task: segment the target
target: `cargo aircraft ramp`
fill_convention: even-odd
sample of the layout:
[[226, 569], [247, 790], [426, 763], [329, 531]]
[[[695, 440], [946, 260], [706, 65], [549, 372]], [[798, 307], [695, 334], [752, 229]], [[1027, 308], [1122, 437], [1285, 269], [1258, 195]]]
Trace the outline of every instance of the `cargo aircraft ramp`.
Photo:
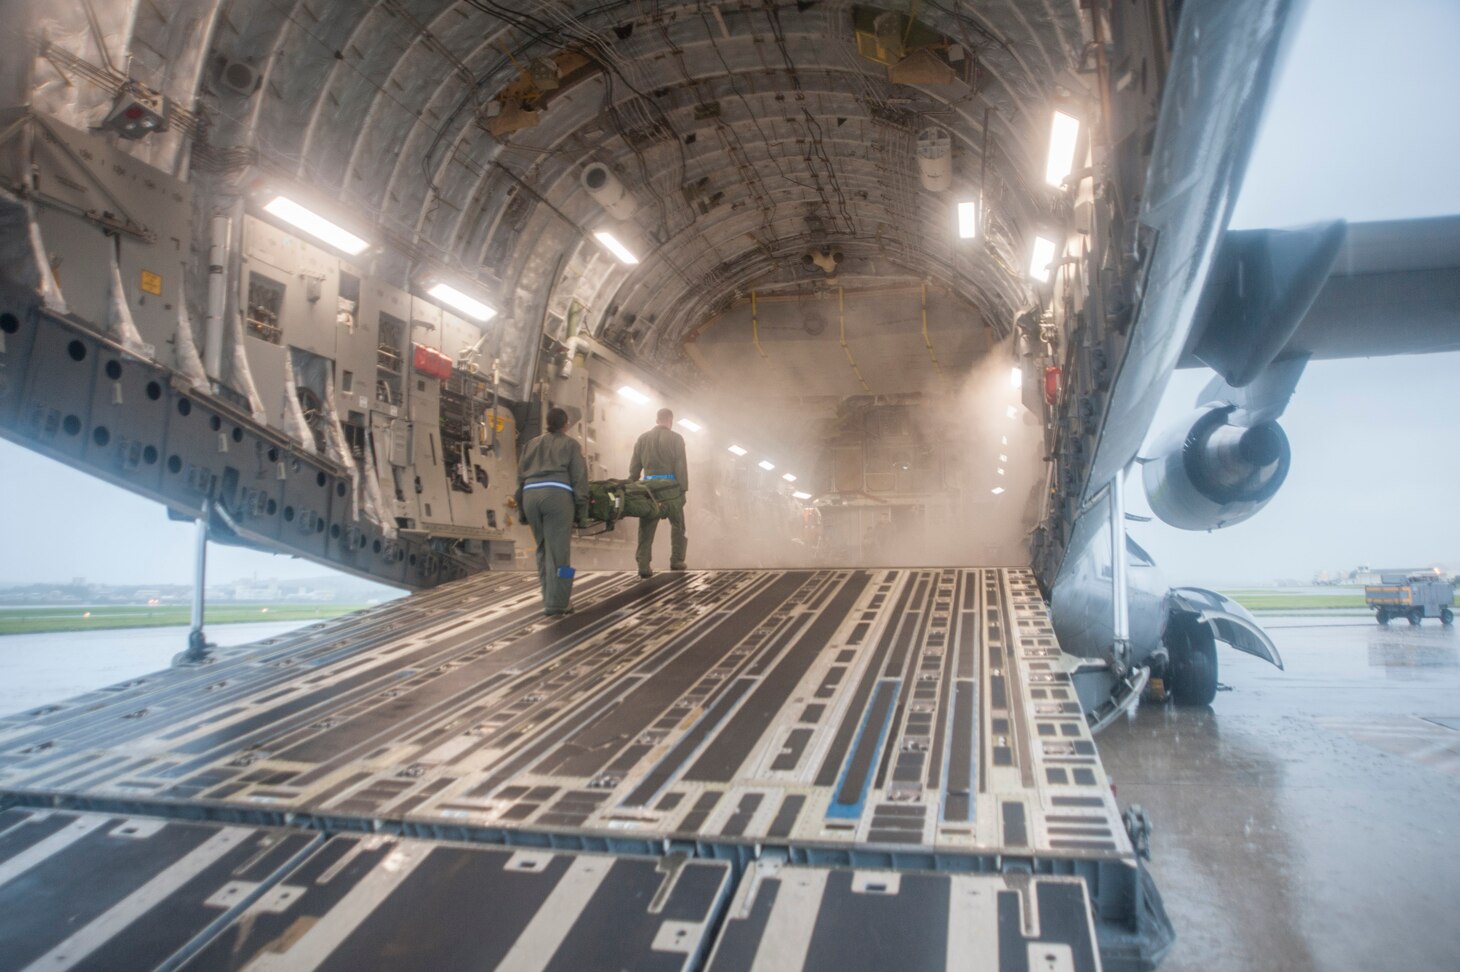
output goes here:
[[574, 614], [544, 619], [531, 575], [489, 572], [325, 624], [0, 721], [0, 914], [7, 914], [0, 968], [359, 968], [364, 964], [437, 968], [885, 968], [1090, 969], [1151, 967], [1169, 945], [1171, 929], [1116, 806], [1031, 573], [1016, 569], [812, 569], [579, 575]]

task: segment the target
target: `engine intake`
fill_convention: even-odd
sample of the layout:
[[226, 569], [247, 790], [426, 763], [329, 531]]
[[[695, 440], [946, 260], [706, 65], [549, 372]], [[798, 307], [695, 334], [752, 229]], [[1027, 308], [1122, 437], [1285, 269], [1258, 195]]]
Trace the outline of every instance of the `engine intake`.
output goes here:
[[1230, 526], [1250, 518], [1268, 502], [1284, 482], [1292, 459], [1286, 435], [1274, 420], [1247, 427], [1228, 424], [1236, 406], [1205, 406], [1192, 416], [1172, 427], [1158, 439], [1154, 457], [1144, 461], [1143, 479], [1151, 510], [1167, 524], [1190, 530], [1210, 530]]

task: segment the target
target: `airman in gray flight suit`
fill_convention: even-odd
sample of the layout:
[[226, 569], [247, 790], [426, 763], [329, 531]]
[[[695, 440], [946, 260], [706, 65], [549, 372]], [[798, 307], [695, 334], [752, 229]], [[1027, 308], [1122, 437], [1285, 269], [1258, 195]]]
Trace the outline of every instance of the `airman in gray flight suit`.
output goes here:
[[570, 562], [570, 540], [575, 518], [585, 521], [589, 496], [586, 466], [579, 442], [562, 431], [568, 426], [568, 415], [562, 408], [551, 408], [547, 416], [547, 432], [531, 440], [523, 450], [519, 462], [519, 505], [523, 520], [530, 525], [536, 542], [536, 555], [545, 615], [553, 616], [571, 613], [570, 602], [573, 572]]
[[638, 530], [637, 563], [639, 575], [646, 578], [652, 575], [651, 565], [652, 547], [659, 519], [668, 518], [671, 528], [670, 570], [684, 570], [687, 545], [684, 521], [683, 504], [688, 485], [686, 451], [683, 437], [672, 430], [674, 415], [669, 408], [658, 410], [656, 426], [639, 437], [634, 448], [628, 478], [637, 481], [642, 473], [646, 480], [674, 480], [679, 488], [679, 496], [670, 495], [664, 517], [640, 517]]

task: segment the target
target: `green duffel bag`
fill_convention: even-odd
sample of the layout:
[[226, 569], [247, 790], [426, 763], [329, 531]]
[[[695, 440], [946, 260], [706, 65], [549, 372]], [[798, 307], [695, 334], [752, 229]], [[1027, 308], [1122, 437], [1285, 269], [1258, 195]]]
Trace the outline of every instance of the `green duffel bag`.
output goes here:
[[677, 483], [670, 480], [655, 480], [635, 481], [616, 479], [589, 482], [589, 519], [610, 524], [624, 517], [662, 517], [683, 507], [684, 497]]
[[621, 481], [613, 480], [589, 481], [589, 499], [588, 520], [611, 524], [624, 516], [625, 499]]
[[625, 515], [637, 517], [661, 517], [682, 508], [684, 503], [684, 495], [676, 481], [670, 480], [644, 480], [636, 482], [625, 481]]

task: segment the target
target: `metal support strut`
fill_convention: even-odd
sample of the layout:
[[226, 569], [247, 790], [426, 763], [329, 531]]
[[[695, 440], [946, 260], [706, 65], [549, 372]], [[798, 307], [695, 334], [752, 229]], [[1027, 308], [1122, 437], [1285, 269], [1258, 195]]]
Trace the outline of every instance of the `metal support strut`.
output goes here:
[[208, 660], [210, 646], [206, 639], [204, 625], [206, 559], [209, 519], [211, 512], [211, 501], [204, 499], [201, 514], [196, 522], [194, 586], [191, 611], [191, 622], [187, 649], [174, 658], [173, 665], [198, 664]]
[[1110, 491], [1110, 520], [1111, 536], [1113, 627], [1113, 653], [1118, 673], [1122, 673], [1128, 663], [1130, 633], [1128, 574], [1128, 557], [1126, 552], [1124, 486], [1125, 470], [1121, 469], [1112, 479]]

